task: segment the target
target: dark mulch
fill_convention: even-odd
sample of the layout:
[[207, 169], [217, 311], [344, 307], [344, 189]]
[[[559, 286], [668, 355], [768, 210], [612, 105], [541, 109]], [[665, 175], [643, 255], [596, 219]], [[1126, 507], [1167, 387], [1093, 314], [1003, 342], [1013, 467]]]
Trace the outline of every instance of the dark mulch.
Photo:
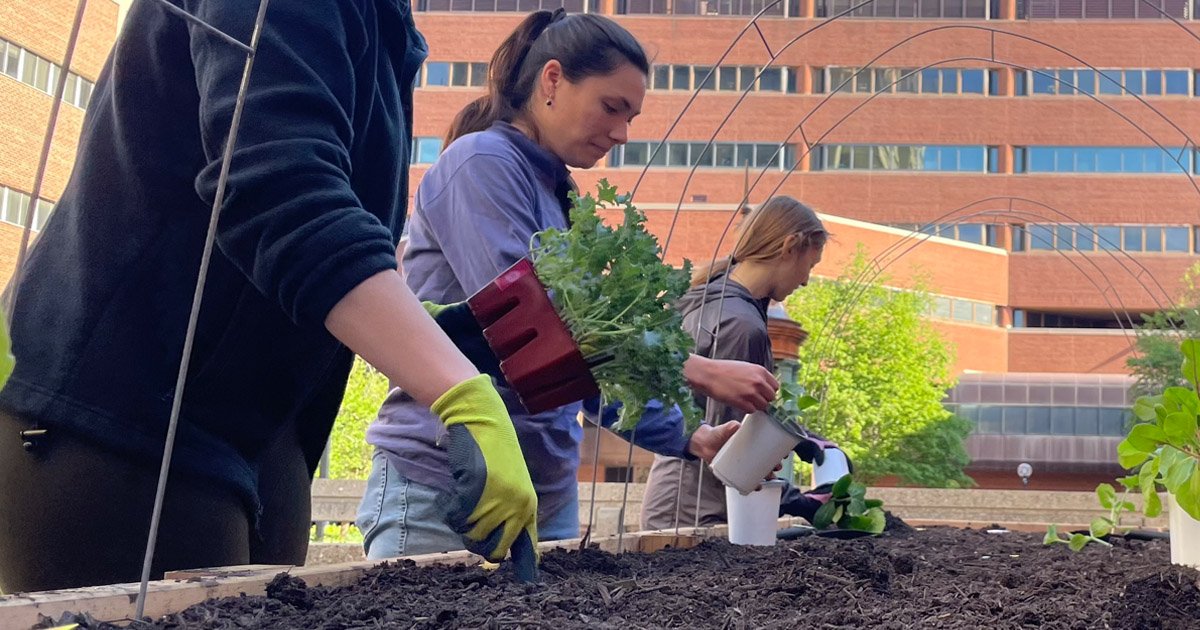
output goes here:
[[546, 553], [542, 563], [542, 584], [516, 584], [506, 570], [490, 571], [475, 567], [416, 566], [403, 561], [375, 567], [354, 587], [326, 589], [281, 574], [269, 587], [267, 596], [231, 598], [204, 603], [139, 628], [303, 628], [326, 629], [373, 628], [678, 628], [876, 628], [906, 630], [915, 628], [992, 629], [1015, 628], [1200, 628], [1200, 594], [1197, 571], [1169, 565], [1168, 543], [1115, 540], [1113, 549], [1094, 546], [1075, 554], [1062, 545], [1043, 546], [1040, 535], [943, 529], [919, 531], [894, 530], [879, 538], [840, 540], [810, 536], [768, 548], [738, 547], [714, 540], [693, 549], [617, 556], [595, 550]]

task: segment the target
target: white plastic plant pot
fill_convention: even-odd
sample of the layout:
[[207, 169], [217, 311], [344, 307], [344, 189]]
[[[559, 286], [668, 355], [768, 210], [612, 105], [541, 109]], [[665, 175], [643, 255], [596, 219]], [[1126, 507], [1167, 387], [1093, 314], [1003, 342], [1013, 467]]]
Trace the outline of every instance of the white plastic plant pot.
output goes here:
[[798, 430], [764, 412], [756, 412], [746, 416], [737, 432], [724, 444], [712, 461], [711, 467], [714, 474], [725, 486], [734, 488], [743, 494], [753, 493], [759, 485], [774, 469], [777, 464], [798, 444], [801, 437]]
[[824, 452], [824, 460], [822, 464], [813, 464], [813, 487], [815, 488], [827, 483], [832, 484], [850, 472], [847, 456], [839, 448], [826, 448]]
[[776, 544], [779, 507], [782, 490], [785, 484], [783, 480], [762, 481], [762, 488], [745, 495], [733, 487], [726, 486], [726, 497], [728, 520], [728, 538], [731, 543], [739, 545], [772, 546]]
[[1173, 495], [1168, 494], [1168, 508], [1169, 512], [1168, 523], [1170, 536], [1171, 562], [1175, 564], [1189, 566], [1200, 569], [1200, 522], [1193, 518], [1178, 505]]

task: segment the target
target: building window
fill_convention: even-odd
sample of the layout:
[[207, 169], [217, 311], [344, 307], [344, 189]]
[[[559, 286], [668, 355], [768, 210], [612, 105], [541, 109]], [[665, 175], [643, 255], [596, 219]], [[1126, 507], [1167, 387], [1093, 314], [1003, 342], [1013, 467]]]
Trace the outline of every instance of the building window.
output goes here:
[[437, 137], [418, 137], [414, 139], [413, 154], [413, 164], [431, 164], [435, 163], [442, 149], [442, 139]]
[[1168, 174], [1191, 171], [1193, 152], [1178, 148], [1160, 149], [1156, 147], [1063, 147], [1039, 146], [1027, 148], [1028, 161], [1027, 171], [1031, 173], [1117, 173]]
[[926, 315], [934, 319], [987, 326], [996, 326], [996, 305], [968, 300], [943, 296], [934, 296], [929, 305]]
[[[821, 70], [814, 70], [814, 74], [825, 75], [821, 85], [836, 93], [859, 94], [886, 93], [961, 95], [965, 94], [982, 95], [992, 92], [988, 85], [994, 82], [991, 74], [983, 69], [929, 68], [918, 70], [910, 68], [880, 68], [828, 67]], [[819, 91], [814, 83], [814, 93], [823, 93], [823, 89]]]
[[937, 236], [970, 243], [996, 247], [996, 225], [974, 223], [940, 224], [893, 223], [889, 225], [895, 228]]
[[1019, 5], [1025, 5], [1025, 17], [1032, 19], [1164, 19], [1173, 18], [1185, 20], [1190, 18], [1189, 11], [1190, 3], [1176, 0], [1140, 0], [1134, 3], [1123, 0], [1039, 0], [1035, 2], [1020, 2]]
[[[1038, 251], [1064, 251], [1093, 252], [1120, 251], [1146, 253], [1174, 253], [1189, 254], [1193, 252], [1190, 240], [1192, 229], [1187, 226], [1131, 225], [1120, 226], [1108, 225], [1101, 226], [1064, 224], [1060, 225], [1034, 225], [1014, 227], [1012, 248], [1014, 252], [1029, 250]], [[1028, 244], [1024, 241], [1028, 234]]]
[[799, 0], [783, 0], [777, 3], [772, 0], [674, 0], [670, 2], [663, 0], [616, 0], [616, 14], [695, 15], [720, 16], [724, 15], [751, 16], [761, 13], [765, 16], [778, 17], [795, 16], [799, 14]]
[[1077, 406], [1043, 406], [1000, 404], [947, 404], [947, 409], [953, 413], [972, 422], [975, 434], [1008, 435], [1102, 436], [1124, 436], [1128, 412], [1125, 408]]
[[706, 148], [706, 142], [669, 142], [660, 147], [658, 142], [632, 141], [615, 148], [610, 154], [609, 165], [614, 168], [649, 165], [681, 168], [694, 166], [702, 168], [767, 168], [781, 170], [791, 170], [796, 164], [795, 145], [785, 145], [782, 149], [776, 144], [730, 143], [717, 142]]
[[921, 171], [948, 172], [984, 172], [985, 158], [985, 146], [917, 145], [823, 145], [816, 148], [814, 161], [820, 161], [820, 168], [827, 170]]
[[[0, 221], [23, 227], [27, 219], [31, 203], [31, 195], [6, 187], [0, 187]], [[33, 231], [41, 231], [53, 210], [54, 204], [42, 198], [34, 209]]]
[[425, 63], [417, 84], [418, 87], [480, 87], [485, 86], [487, 81], [488, 63], [431, 61]]
[[442, 12], [508, 12], [529, 13], [541, 10], [552, 11], [561, 7], [570, 13], [595, 12], [598, 7], [596, 2], [585, 2], [585, 0], [419, 0], [413, 5], [417, 11]]
[[714, 69], [710, 66], [674, 65], [655, 65], [651, 73], [650, 90], [663, 90], [692, 91], [698, 87], [704, 90], [739, 92], [749, 87], [751, 91], [789, 93], [795, 93], [799, 72], [797, 68], [743, 66], [721, 66]]
[[1194, 71], [1190, 70], [1136, 69], [1103, 69], [1096, 71], [1089, 69], [1032, 69], [1032, 93], [1037, 95], [1118, 95], [1159, 96], [1187, 96], [1193, 94]]
[[[62, 67], [13, 43], [0, 39], [0, 71], [12, 78], [22, 82], [53, 96]], [[85, 110], [94, 88], [94, 83], [83, 78], [71, 71], [66, 78], [63, 101]]]
[[[951, 18], [988, 19], [989, 0], [894, 0], [889, 2], [874, 2], [858, 8], [844, 17], [871, 18]], [[856, 0], [817, 0], [817, 17], [834, 17], [848, 10], [853, 6], [862, 3]]]

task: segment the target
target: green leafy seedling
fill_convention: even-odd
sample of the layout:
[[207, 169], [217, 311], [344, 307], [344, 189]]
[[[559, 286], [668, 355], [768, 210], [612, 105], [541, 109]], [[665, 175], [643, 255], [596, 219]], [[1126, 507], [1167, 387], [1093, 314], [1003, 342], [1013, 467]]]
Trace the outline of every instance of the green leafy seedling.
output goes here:
[[882, 508], [883, 504], [881, 500], [865, 498], [866, 486], [853, 481], [851, 475], [845, 475], [832, 485], [830, 501], [817, 510], [812, 523], [815, 528], [823, 530], [835, 525], [840, 529], [867, 532], [873, 534], [881, 534], [886, 526], [886, 518]]
[[[1044, 544], [1049, 545], [1058, 543], [1065, 544], [1073, 551], [1080, 551], [1092, 543], [1110, 547], [1113, 546], [1104, 538], [1115, 532], [1121, 533], [1128, 529], [1121, 525], [1122, 513], [1135, 511], [1137, 507], [1124, 496], [1117, 496], [1114, 486], [1103, 482], [1096, 489], [1096, 496], [1102, 507], [1109, 510], [1108, 515], [1092, 519], [1087, 534], [1075, 533], [1068, 537], [1059, 533], [1056, 525], [1050, 525], [1043, 539]], [[1133, 488], [1137, 487], [1138, 480], [1134, 477], [1120, 479], [1126, 494]]]

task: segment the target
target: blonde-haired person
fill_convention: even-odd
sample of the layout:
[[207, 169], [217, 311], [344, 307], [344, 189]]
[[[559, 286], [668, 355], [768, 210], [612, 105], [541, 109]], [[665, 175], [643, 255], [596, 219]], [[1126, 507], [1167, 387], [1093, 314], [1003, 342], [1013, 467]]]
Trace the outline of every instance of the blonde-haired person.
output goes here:
[[[690, 291], [677, 303], [687, 331], [695, 337], [697, 354], [718, 359], [746, 361], [772, 369], [773, 359], [767, 327], [767, 308], [772, 301], [780, 301], [808, 283], [812, 269], [819, 263], [829, 234], [813, 209], [790, 197], [777, 195], [750, 212], [740, 223], [732, 255], [696, 269]], [[707, 467], [701, 479], [699, 462], [656, 455], [650, 474], [642, 507], [641, 522], [643, 529], [662, 529], [692, 525], [696, 520], [697, 482], [700, 477], [699, 525], [705, 526], [726, 522], [725, 488]], [[817, 508], [829, 498], [826, 491], [805, 495], [789, 485], [780, 511], [810, 519]], [[707, 406], [705, 422], [716, 426], [740, 418], [742, 412], [714, 400]], [[832, 445], [816, 436], [797, 447], [797, 452], [808, 461], [823, 459], [823, 449]], [[697, 397], [697, 403], [705, 409], [707, 400]]]

